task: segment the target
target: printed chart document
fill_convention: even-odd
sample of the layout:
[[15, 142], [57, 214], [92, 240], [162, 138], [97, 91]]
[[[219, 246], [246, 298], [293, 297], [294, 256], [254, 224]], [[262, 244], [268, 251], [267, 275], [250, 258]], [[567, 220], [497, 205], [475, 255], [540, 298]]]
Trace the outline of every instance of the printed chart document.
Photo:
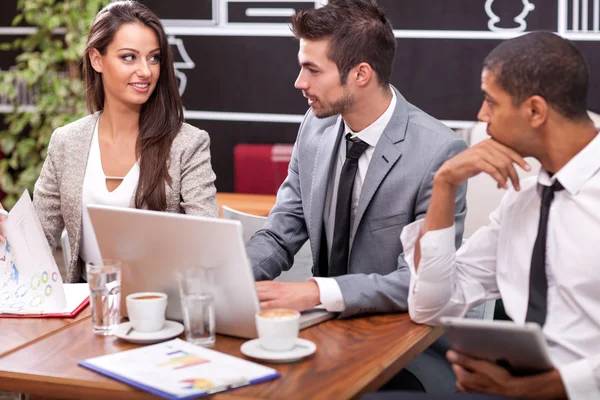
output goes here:
[[193, 345], [180, 339], [175, 339], [170, 341], [122, 352], [79, 361], [79, 365], [138, 388], [168, 399], [188, 399], [207, 395], [277, 378], [280, 374], [276, 370], [242, 359], [202, 347]]
[[87, 284], [63, 284], [62, 279], [27, 190], [26, 190], [2, 223], [3, 230], [6, 241], [0, 247], [0, 317], [73, 317], [89, 303], [89, 289]]

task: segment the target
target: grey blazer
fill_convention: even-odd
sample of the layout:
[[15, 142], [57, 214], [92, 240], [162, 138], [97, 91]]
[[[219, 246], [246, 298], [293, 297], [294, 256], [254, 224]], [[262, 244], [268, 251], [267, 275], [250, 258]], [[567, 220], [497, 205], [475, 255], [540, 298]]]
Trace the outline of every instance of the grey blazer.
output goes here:
[[[82, 187], [94, 128], [100, 113], [96, 113], [57, 129], [52, 135], [48, 148], [48, 153], [38, 180], [35, 185], [33, 202], [52, 252], [56, 249], [63, 227], [67, 228], [72, 258], [71, 263], [67, 268], [67, 282], [76, 282], [81, 279], [82, 261], [79, 256], [82, 221]], [[206, 132], [185, 123], [171, 145], [169, 171], [172, 181], [171, 186], [166, 185], [167, 212], [218, 217], [218, 208], [216, 200], [215, 178], [210, 159], [210, 139]], [[129, 206], [134, 207], [134, 195]]]
[[[403, 256], [403, 250], [399, 236], [404, 226], [425, 216], [430, 200], [434, 174], [444, 161], [467, 148], [467, 144], [443, 124], [409, 103], [396, 90], [397, 102], [395, 110], [376, 147], [366, 174], [355, 218], [354, 230], [350, 234], [351, 240], [347, 275], [336, 277], [345, 303], [345, 310], [340, 317], [366, 313], [406, 312], [410, 273]], [[318, 271], [321, 236], [323, 232], [323, 214], [330, 173], [343, 132], [341, 115], [318, 120], [310, 109], [300, 127], [286, 179], [279, 190], [276, 203], [265, 224], [247, 243], [247, 251], [257, 280], [273, 279], [293, 265], [293, 256], [306, 240], [310, 239], [314, 267], [313, 271]], [[465, 184], [458, 192], [456, 202], [456, 245], [460, 246], [466, 209], [465, 199], [466, 189]]]

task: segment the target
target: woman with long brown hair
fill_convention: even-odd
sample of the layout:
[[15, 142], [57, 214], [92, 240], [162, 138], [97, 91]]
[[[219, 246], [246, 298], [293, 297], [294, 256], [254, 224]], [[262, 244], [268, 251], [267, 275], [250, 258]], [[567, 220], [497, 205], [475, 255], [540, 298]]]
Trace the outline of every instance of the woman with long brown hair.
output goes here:
[[110, 4], [98, 13], [90, 29], [83, 64], [83, 72], [87, 90], [88, 109], [92, 114], [56, 130], [50, 140], [47, 157], [35, 187], [33, 201], [50, 246], [54, 250], [64, 227], [68, 230], [72, 259], [67, 268], [67, 282], [85, 281], [85, 262], [96, 261], [100, 256], [86, 207], [89, 203], [218, 217], [214, 183], [215, 177], [211, 165], [208, 133], [184, 123], [182, 102], [178, 91], [169, 44], [159, 18], [145, 6], [134, 1], [118, 1]]

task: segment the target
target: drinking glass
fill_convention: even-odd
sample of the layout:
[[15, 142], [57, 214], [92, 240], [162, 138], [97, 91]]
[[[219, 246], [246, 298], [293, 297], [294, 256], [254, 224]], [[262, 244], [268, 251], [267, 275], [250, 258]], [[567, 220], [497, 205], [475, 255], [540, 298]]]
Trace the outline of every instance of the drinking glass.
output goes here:
[[186, 340], [192, 344], [210, 347], [214, 345], [216, 340], [215, 331], [215, 314], [214, 297], [212, 293], [212, 289], [214, 285], [214, 271], [209, 268], [195, 268], [177, 272], [177, 278], [180, 292], [182, 311], [186, 336]]
[[120, 322], [121, 272], [121, 262], [117, 260], [111, 260], [105, 259], [98, 263], [87, 263], [86, 266], [87, 279], [90, 290], [90, 301], [92, 309], [93, 333], [100, 335], [113, 335], [115, 329]]

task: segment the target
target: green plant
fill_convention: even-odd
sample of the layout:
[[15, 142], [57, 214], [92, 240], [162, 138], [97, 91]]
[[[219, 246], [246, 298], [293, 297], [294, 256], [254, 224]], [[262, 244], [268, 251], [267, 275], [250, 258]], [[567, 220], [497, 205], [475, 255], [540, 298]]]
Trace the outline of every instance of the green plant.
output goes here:
[[[6, 71], [0, 71], [0, 96], [4, 96], [15, 105], [13, 110], [5, 116], [6, 130], [0, 132], [0, 148], [6, 157], [0, 161], [0, 187], [7, 195], [3, 202], [6, 208], [11, 208], [24, 189], [32, 191], [44, 161], [51, 134], [57, 128], [86, 115], [85, 91], [80, 72], [81, 59], [84, 52], [89, 25], [98, 11], [111, 0], [18, 0], [17, 14], [11, 24], [16, 25], [24, 24], [37, 28], [36, 32], [8, 43], [1, 43], [0, 50], [17, 50], [16, 67]], [[30, 97], [28, 104], [23, 104], [23, 97]], [[26, 86], [28, 95], [22, 96]]]

